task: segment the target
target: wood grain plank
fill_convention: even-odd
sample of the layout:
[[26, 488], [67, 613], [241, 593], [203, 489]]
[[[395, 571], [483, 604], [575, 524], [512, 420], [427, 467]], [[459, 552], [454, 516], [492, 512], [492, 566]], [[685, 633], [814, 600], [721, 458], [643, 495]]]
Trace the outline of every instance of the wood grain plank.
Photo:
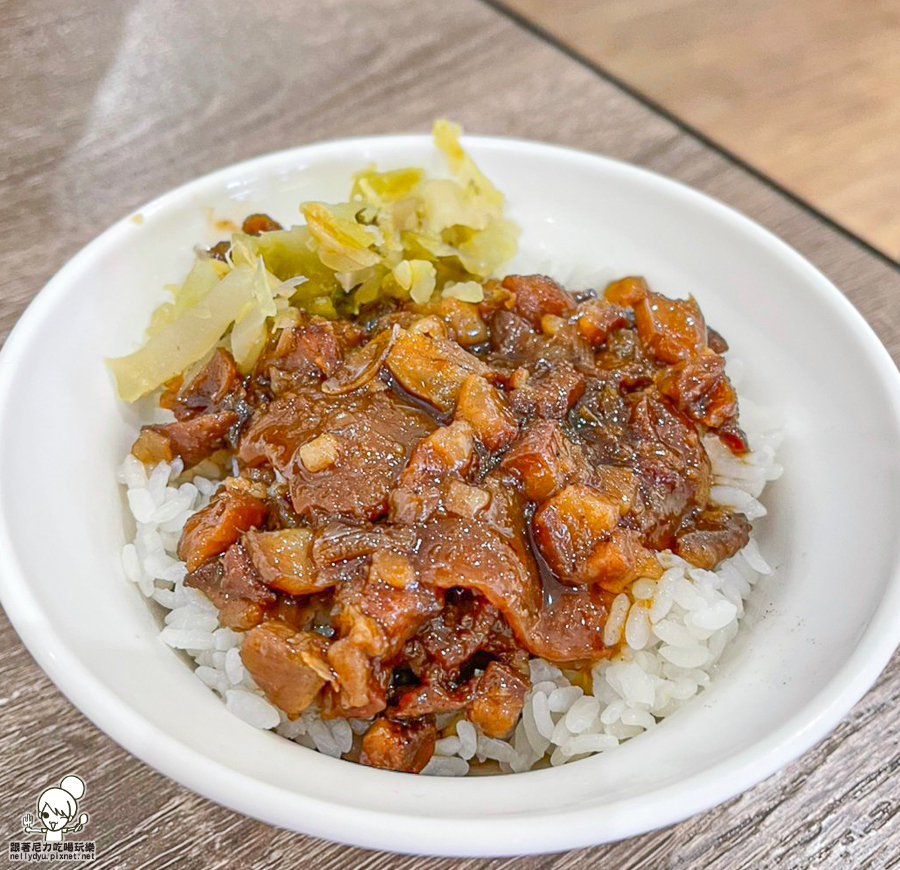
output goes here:
[[[7, 244], [0, 248], [0, 334], [5, 334], [30, 298], [63, 262], [108, 224], [148, 199], [202, 172], [258, 153], [326, 137], [427, 128], [437, 114], [457, 118], [473, 131], [517, 135], [586, 148], [638, 162], [699, 187], [742, 210], [783, 236], [829, 275], [868, 317], [896, 358], [900, 360], [900, 275], [866, 251], [596, 76], [475, 0], [361, 3], [339, 0], [297, 4], [264, 0], [251, 6], [140, 0], [100, 7], [54, 0], [23, 0], [0, 8], [0, 32], [11, 51], [1, 63], [0, 92], [6, 135], [0, 138], [0, 231]], [[834, 734], [788, 769], [722, 807], [665, 830], [602, 848], [526, 859], [463, 860], [405, 857], [352, 849], [278, 830], [235, 814], [194, 795], [130, 757], [72, 708], [39, 670], [4, 619], [0, 618], [0, 842], [12, 837], [40, 777], [77, 769], [88, 781], [92, 835], [99, 844], [98, 868], [202, 868], [294, 866], [411, 870], [564, 870], [584, 866], [694, 868], [889, 866], [898, 861], [898, 724], [893, 714], [900, 692], [900, 658]]]
[[900, 7], [895, 0], [728, 0], [556, 0], [500, 0], [620, 79], [646, 95], [895, 259], [900, 257], [900, 99]]

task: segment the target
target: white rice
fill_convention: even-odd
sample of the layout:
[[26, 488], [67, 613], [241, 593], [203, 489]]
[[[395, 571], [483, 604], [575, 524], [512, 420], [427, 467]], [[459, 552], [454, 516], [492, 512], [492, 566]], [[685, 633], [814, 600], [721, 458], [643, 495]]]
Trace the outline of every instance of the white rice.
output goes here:
[[[548, 756], [553, 766], [612, 749], [648, 729], [702, 692], [714, 677], [716, 662], [737, 631], [755, 581], [771, 571], [752, 536], [747, 546], [713, 572], [696, 568], [668, 551], [659, 555], [666, 572], [657, 580], [642, 578], [614, 600], [603, 636], [608, 646], [624, 640], [620, 654], [593, 667], [588, 693], [557, 666], [536, 658], [529, 663], [531, 684], [518, 726], [508, 741], [488, 738], [466, 719], [440, 718], [444, 733], [423, 773], [430, 775], [464, 776], [472, 760], [497, 762], [504, 772], [525, 772]], [[293, 722], [265, 699], [240, 660], [243, 633], [219, 627], [215, 606], [200, 592], [182, 584], [187, 568], [176, 557], [177, 542], [187, 517], [205, 505], [218, 484], [196, 475], [190, 483], [175, 484], [183, 469], [180, 459], [147, 468], [129, 454], [118, 473], [136, 526], [134, 538], [122, 551], [122, 573], [167, 612], [160, 639], [173, 648], [184, 651], [196, 663], [195, 676], [222, 697], [228, 710], [255, 728], [270, 729], [309, 748], [337, 758], [350, 751], [369, 723], [358, 720], [323, 720], [312, 707]], [[704, 439], [714, 474], [713, 500], [746, 513], [752, 521], [767, 513], [759, 499], [767, 482], [781, 476], [775, 453], [781, 441], [780, 421], [742, 398], [741, 423], [750, 440], [751, 453], [737, 458], [713, 436]]]

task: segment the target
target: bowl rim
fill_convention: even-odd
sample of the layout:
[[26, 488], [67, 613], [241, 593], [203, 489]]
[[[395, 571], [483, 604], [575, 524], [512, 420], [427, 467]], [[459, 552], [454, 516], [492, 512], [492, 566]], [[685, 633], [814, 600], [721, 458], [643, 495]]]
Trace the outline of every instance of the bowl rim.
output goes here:
[[[900, 641], [900, 544], [895, 541], [889, 579], [879, 609], [860, 636], [856, 648], [815, 697], [777, 729], [744, 750], [683, 781], [645, 795], [622, 799], [604, 818], [603, 831], [597, 831], [597, 812], [593, 807], [542, 811], [542, 817], [551, 824], [531, 825], [527, 814], [427, 818], [346, 805], [289, 791], [235, 771], [194, 750], [146, 720], [70, 655], [31, 590], [14, 548], [5, 515], [0, 515], [0, 600], [23, 644], [64, 695], [95, 725], [132, 754], [175, 781], [213, 801], [254, 818], [297, 831], [300, 818], [304, 833], [374, 849], [452, 856], [501, 856], [552, 852], [610, 842], [675, 823], [724, 802], [769, 777], [822, 739], [874, 683]], [[876, 334], [848, 299], [804, 257], [770, 231], [725, 204], [678, 181], [624, 161], [573, 148], [511, 137], [466, 135], [464, 142], [476, 152], [529, 152], [553, 161], [597, 165], [678, 199], [748, 235], [797, 272], [855, 336], [872, 372], [891, 401], [889, 411], [900, 425], [900, 373]], [[126, 241], [135, 214], [149, 215], [188, 200], [196, 189], [222, 183], [246, 172], [264, 173], [347, 149], [421, 146], [430, 141], [428, 134], [391, 134], [327, 140], [261, 155], [213, 171], [185, 183], [128, 212], [71, 258], [33, 299], [14, 326], [0, 352], [0, 405], [14, 382], [18, 363], [38, 335], [44, 317], [67, 291], [71, 278], [98, 256]], [[11, 458], [0, 455], [0, 492], [3, 488], [3, 467]], [[409, 823], [399, 844], [396, 824]]]

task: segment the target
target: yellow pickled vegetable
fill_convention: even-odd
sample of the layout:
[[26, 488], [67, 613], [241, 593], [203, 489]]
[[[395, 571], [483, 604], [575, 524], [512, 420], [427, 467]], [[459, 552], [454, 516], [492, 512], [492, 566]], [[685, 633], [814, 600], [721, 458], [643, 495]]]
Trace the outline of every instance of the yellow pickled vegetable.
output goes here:
[[480, 171], [472, 159], [457, 141], [463, 130], [460, 126], [445, 119], [440, 119], [434, 123], [433, 132], [435, 142], [447, 161], [459, 184], [475, 195], [487, 207], [492, 207], [499, 212], [503, 204], [503, 196]]
[[147, 332], [152, 335], [168, 324], [175, 320], [186, 310], [196, 304], [212, 290], [229, 270], [227, 264], [215, 259], [197, 259], [182, 285], [171, 287], [174, 298], [172, 302], [163, 303], [153, 312]]
[[423, 178], [425, 174], [423, 170], [414, 168], [408, 168], [380, 173], [373, 169], [362, 170], [356, 173], [351, 194], [351, 201], [359, 200], [373, 206], [379, 207], [388, 202], [393, 202], [408, 194]]
[[304, 312], [330, 318], [354, 314], [383, 297], [406, 299], [424, 307], [436, 294], [472, 302], [483, 299], [482, 281], [496, 274], [517, 249], [518, 228], [503, 215], [503, 197], [459, 144], [460, 126], [441, 119], [434, 124], [434, 142], [447, 161], [451, 178], [429, 178], [421, 168], [404, 168], [380, 172], [372, 167], [356, 172], [348, 202], [334, 204], [310, 201], [300, 206], [306, 224], [253, 235], [234, 233], [226, 261], [198, 258], [182, 285], [173, 288], [173, 298], [153, 312], [144, 347], [129, 356], [109, 361], [122, 398], [129, 402], [150, 392], [197, 361], [220, 343], [230, 349], [241, 372], [250, 372], [272, 331], [297, 322]]
[[418, 304], [424, 304], [428, 302], [434, 292], [436, 281], [436, 271], [433, 264], [424, 260], [403, 260], [393, 269], [393, 275], [397, 283], [404, 291], [408, 291], [409, 297]]
[[479, 303], [483, 301], [484, 297], [484, 291], [482, 285], [474, 281], [453, 283], [448, 282], [442, 291], [443, 298], [452, 298], [462, 301], [472, 303]]
[[253, 280], [255, 271], [248, 266], [242, 265], [232, 270], [208, 293], [196, 304], [185, 311], [175, 320], [162, 327], [137, 351], [124, 357], [107, 361], [116, 378], [120, 395], [126, 401], [134, 401], [177, 375], [211, 351], [226, 331], [254, 302]]
[[301, 206], [310, 233], [315, 243], [315, 250], [321, 262], [336, 272], [351, 272], [376, 265], [381, 259], [379, 254], [371, 249], [375, 241], [373, 235], [365, 228], [354, 221], [340, 215], [337, 209], [324, 203], [308, 202]]

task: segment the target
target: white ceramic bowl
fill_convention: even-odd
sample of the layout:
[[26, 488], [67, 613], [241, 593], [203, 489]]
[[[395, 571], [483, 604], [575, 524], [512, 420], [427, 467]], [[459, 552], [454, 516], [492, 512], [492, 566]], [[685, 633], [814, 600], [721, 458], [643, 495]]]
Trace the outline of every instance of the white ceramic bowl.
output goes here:
[[663, 294], [695, 294], [708, 317], [747, 364], [744, 392], [786, 414], [785, 476], [765, 493], [771, 514], [760, 526], [762, 551], [777, 570], [754, 590], [747, 619], [710, 689], [661, 725], [613, 752], [558, 768], [508, 776], [451, 780], [386, 773], [322, 756], [235, 719], [158, 637], [159, 616], [123, 576], [118, 559], [124, 539], [122, 500], [113, 474], [137, 430], [136, 413], [118, 403], [102, 358], [132, 349], [163, 290], [186, 273], [195, 243], [216, 241], [206, 208], [233, 220], [259, 209], [291, 223], [302, 199], [343, 199], [353, 170], [373, 161], [384, 167], [436, 162], [429, 139], [422, 135], [328, 142], [254, 159], [187, 184], [113, 226], [65, 266], [28, 308], [0, 354], [0, 589], [5, 610], [34, 657], [71, 701], [117, 742], [173, 779], [220, 803], [277, 825], [344, 842], [398, 851], [469, 855], [542, 852], [605, 842], [672, 823], [728, 799], [779, 769], [824, 736], [873, 682], [900, 638], [900, 479], [900, 379], [892, 362], [862, 318], [824, 277], [781, 241], [735, 212], [684, 186], [631, 166], [584, 153], [515, 140], [469, 138], [466, 143], [490, 178], [506, 193], [528, 256], [595, 269], [605, 276], [641, 273]]

